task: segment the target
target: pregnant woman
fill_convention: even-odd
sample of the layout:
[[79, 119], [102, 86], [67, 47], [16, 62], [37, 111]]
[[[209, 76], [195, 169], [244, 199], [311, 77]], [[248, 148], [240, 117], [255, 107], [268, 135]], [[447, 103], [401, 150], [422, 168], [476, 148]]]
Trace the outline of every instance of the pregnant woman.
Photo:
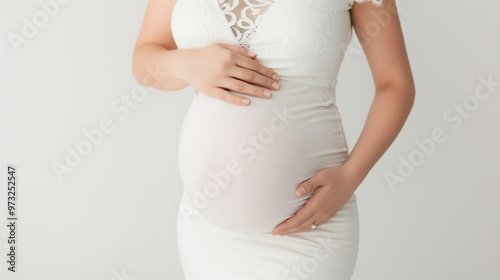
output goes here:
[[[195, 91], [183, 123], [179, 147], [179, 165], [183, 188], [177, 220], [178, 249], [186, 280], [273, 280], [284, 279], [343, 280], [350, 279], [356, 262], [358, 246], [358, 218], [355, 191], [372, 167], [391, 144], [401, 129], [413, 105], [415, 89], [394, 0], [373, 0], [366, 3], [362, 0], [150, 0], [134, 53], [133, 74], [138, 81], [145, 85], [168, 91], [176, 91], [191, 85]], [[374, 79], [376, 93], [364, 128], [353, 150], [349, 153], [336, 101], [335, 89], [340, 65], [352, 37], [352, 26], [360, 40]]]

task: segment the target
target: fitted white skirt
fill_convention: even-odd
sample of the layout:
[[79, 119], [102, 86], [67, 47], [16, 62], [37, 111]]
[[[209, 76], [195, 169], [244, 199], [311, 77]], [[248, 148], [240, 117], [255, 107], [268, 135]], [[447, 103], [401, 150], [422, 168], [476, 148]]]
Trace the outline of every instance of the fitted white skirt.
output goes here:
[[278, 235], [274, 236], [270, 233], [249, 233], [230, 230], [216, 226], [205, 219], [192, 204], [184, 191], [179, 206], [177, 225], [177, 236], [179, 253], [185, 280], [300, 280], [304, 279], [313, 280], [350, 280], [356, 263], [358, 244], [358, 215], [355, 193], [349, 200], [329, 221], [309, 231], [291, 234], [283, 236]]
[[358, 239], [358, 222], [356, 200], [354, 195], [331, 220], [308, 232], [275, 237], [270, 233], [277, 225], [295, 214], [307, 201], [313, 193], [298, 197], [294, 194], [297, 185], [311, 177], [323, 168], [341, 165], [349, 155], [340, 117], [335, 101], [335, 89], [280, 79], [280, 90], [274, 91], [270, 100], [248, 96], [252, 102], [247, 106], [239, 106], [196, 92], [185, 118], [180, 136], [179, 165], [184, 191], [179, 208], [178, 231], [179, 251], [187, 280], [277, 280], [281, 279], [338, 280], [349, 280], [355, 264]]

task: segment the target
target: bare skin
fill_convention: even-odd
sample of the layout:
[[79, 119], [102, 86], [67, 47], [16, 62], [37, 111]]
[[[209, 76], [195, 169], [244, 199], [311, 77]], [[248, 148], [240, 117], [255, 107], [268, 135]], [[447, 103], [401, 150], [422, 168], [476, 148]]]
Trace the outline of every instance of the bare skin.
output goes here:
[[[179, 90], [191, 85], [197, 90], [209, 96], [215, 97], [230, 103], [244, 106], [249, 104], [249, 99], [242, 96], [231, 94], [227, 89], [241, 93], [262, 98], [270, 98], [265, 94], [267, 89], [269, 93], [279, 87], [279, 76], [276, 72], [256, 61], [256, 54], [250, 54], [245, 48], [222, 43], [215, 43], [199, 49], [186, 49], [178, 50], [172, 34], [171, 25], [171, 18], [172, 10], [176, 0], [150, 0], [147, 7], [141, 30], [134, 49], [133, 63], [132, 67], [134, 77], [142, 84], [163, 90], [172, 91]], [[148, 67], [152, 69], [160, 68], [163, 75], [161, 82], [154, 84], [147, 83]]]
[[[351, 20], [360, 42], [366, 42], [363, 47], [375, 84], [375, 96], [373, 100], [364, 126], [360, 136], [351, 152], [342, 165], [330, 167], [321, 170], [312, 177], [298, 185], [296, 191], [303, 189], [302, 195], [315, 191], [303, 207], [296, 214], [280, 224], [273, 230], [273, 234], [283, 235], [307, 231], [311, 230], [311, 222], [319, 226], [333, 217], [352, 195], [371, 169], [392, 143], [402, 128], [413, 106], [415, 95], [415, 87], [398, 15], [395, 0], [383, 0], [383, 7], [377, 7], [369, 2], [361, 4], [354, 2], [351, 11]], [[380, 29], [380, 33], [372, 34], [368, 31], [371, 23], [379, 21], [374, 15], [374, 11], [389, 16], [388, 23]]]
[[[348, 200], [372, 168], [396, 138], [403, 126], [412, 108], [415, 96], [415, 87], [401, 27], [394, 0], [383, 0], [384, 6], [379, 8], [369, 2], [364, 4], [354, 3], [351, 10], [351, 20], [360, 42], [365, 42], [363, 49], [369, 65], [375, 85], [375, 95], [364, 126], [360, 136], [351, 152], [343, 164], [322, 169], [311, 178], [299, 184], [296, 189], [304, 195], [315, 191], [303, 207], [293, 216], [276, 226], [272, 234], [284, 235], [309, 231], [313, 222], [318, 226], [332, 218]], [[172, 8], [176, 0], [150, 0], [148, 6], [142, 28], [134, 50], [133, 67], [134, 77], [142, 84], [169, 91], [176, 91], [191, 85], [206, 94], [236, 105], [248, 105], [242, 101], [246, 98], [229, 93], [227, 89], [262, 98], [269, 98], [264, 95], [265, 88], [273, 90], [274, 71], [255, 61], [256, 56], [249, 55], [244, 48], [222, 44], [213, 44], [201, 49], [178, 50], [171, 33], [170, 19]], [[161, 82], [153, 85], [146, 81], [148, 67], [155, 69], [158, 65], [164, 74]], [[368, 26], [380, 20], [373, 13], [382, 13], [389, 18], [377, 34], [369, 32]], [[209, 70], [197, 71], [201, 66]]]

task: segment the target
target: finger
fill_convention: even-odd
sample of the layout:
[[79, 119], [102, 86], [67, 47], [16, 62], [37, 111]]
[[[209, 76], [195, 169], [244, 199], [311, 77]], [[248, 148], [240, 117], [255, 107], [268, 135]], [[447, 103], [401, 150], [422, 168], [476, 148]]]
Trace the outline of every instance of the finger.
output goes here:
[[241, 67], [257, 72], [266, 77], [274, 81], [279, 81], [279, 75], [273, 70], [267, 67], [259, 62], [254, 60], [255, 59], [250, 59], [247, 57], [239, 57], [237, 56], [235, 60], [236, 64]]
[[307, 231], [311, 229], [311, 224], [314, 222], [318, 227], [321, 223], [322, 218], [318, 214], [317, 207], [312, 206], [319, 205], [322, 203], [318, 196], [313, 195], [311, 198], [309, 198], [306, 204], [300, 211], [306, 211], [310, 213], [309, 218], [304, 220], [300, 222], [298, 221], [296, 225], [291, 225], [287, 229], [280, 230], [279, 235], [283, 235], [300, 232]]
[[226, 48], [241, 54], [249, 57], [254, 58], [258, 55], [254, 53], [253, 53], [242, 47], [228, 44], [226, 43], [218, 43], [221, 45]]
[[313, 223], [317, 226], [321, 225], [325, 220], [325, 219], [320, 216], [318, 212], [319, 211], [312, 211], [314, 212], [312, 216], [298, 224], [289, 228], [282, 230], [277, 234], [282, 235], [284, 235], [308, 231], [312, 229], [312, 223]]
[[313, 217], [316, 212], [316, 208], [314, 207], [314, 203], [309, 203], [309, 199], [304, 206], [294, 215], [274, 228], [273, 232], [273, 236], [275, 234], [281, 234], [288, 231], [288, 230], [304, 224], [310, 219]]
[[287, 229], [278, 231], [276, 234], [283, 236], [289, 234], [307, 231], [311, 229], [311, 224], [317, 220], [318, 219], [315, 214], [306, 220], [295, 226], [288, 228]]
[[[274, 80], [262, 75], [259, 73], [243, 68], [235, 67], [237, 68], [232, 68], [229, 74], [233, 77], [251, 84], [245, 89], [248, 90], [242, 93], [244, 93], [256, 96], [263, 98], [269, 98], [271, 94], [271, 90], [278, 90], [279, 86], [278, 82]], [[255, 85], [260, 85], [268, 88], [265, 88]], [[268, 95], [265, 95], [267, 91]]]
[[326, 179], [322, 171], [315, 173], [311, 178], [302, 182], [298, 185], [295, 191], [296, 195], [298, 196], [302, 196], [309, 193], [317, 188], [326, 184], [327, 184]]
[[250, 100], [247, 98], [239, 96], [232, 94], [226, 90], [225, 90], [221, 88], [214, 88], [209, 94], [211, 96], [236, 105], [240, 105], [245, 106], [249, 104]]
[[248, 69], [253, 70], [276, 81], [280, 80], [279, 79], [279, 75], [273, 70], [269, 68], [254, 60], [257, 55], [250, 52], [246, 49], [242, 47], [232, 45], [225, 43], [217, 43], [226, 48], [244, 56], [236, 60], [237, 65]]
[[313, 216], [309, 219], [303, 223], [293, 228], [291, 228], [285, 231], [280, 233], [279, 235], [283, 236], [285, 235], [303, 232], [306, 232], [312, 230], [312, 225], [313, 221], [318, 227], [319, 223], [316, 222], [316, 216], [317, 215]]
[[240, 93], [247, 94], [252, 96], [261, 97], [266, 97], [263, 92], [263, 89], [259, 87], [238, 79], [237, 78], [229, 77], [230, 78], [225, 78], [221, 80], [220, 81], [220, 87]]

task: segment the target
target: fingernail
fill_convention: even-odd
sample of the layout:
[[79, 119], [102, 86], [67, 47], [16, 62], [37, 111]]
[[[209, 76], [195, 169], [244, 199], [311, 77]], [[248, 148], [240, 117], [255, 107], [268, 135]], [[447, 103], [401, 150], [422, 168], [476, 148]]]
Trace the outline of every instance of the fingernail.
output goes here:
[[265, 89], [263, 93], [265, 96], [270, 97], [271, 95], [271, 91], [267, 89]]
[[275, 72], [272, 77], [274, 80], [279, 81], [279, 77]]
[[295, 191], [297, 192], [295, 192], [297, 196], [301, 196], [304, 192], [305, 194], [305, 190], [304, 187], [301, 186], [300, 188]]
[[243, 99], [242, 102], [246, 104], [249, 104], [250, 100], [249, 102], [249, 99]]
[[257, 54], [254, 53], [249, 51], [248, 54], [248, 55], [253, 56]]
[[273, 82], [272, 86], [276, 89], [279, 89], [279, 84], [277, 82]]

